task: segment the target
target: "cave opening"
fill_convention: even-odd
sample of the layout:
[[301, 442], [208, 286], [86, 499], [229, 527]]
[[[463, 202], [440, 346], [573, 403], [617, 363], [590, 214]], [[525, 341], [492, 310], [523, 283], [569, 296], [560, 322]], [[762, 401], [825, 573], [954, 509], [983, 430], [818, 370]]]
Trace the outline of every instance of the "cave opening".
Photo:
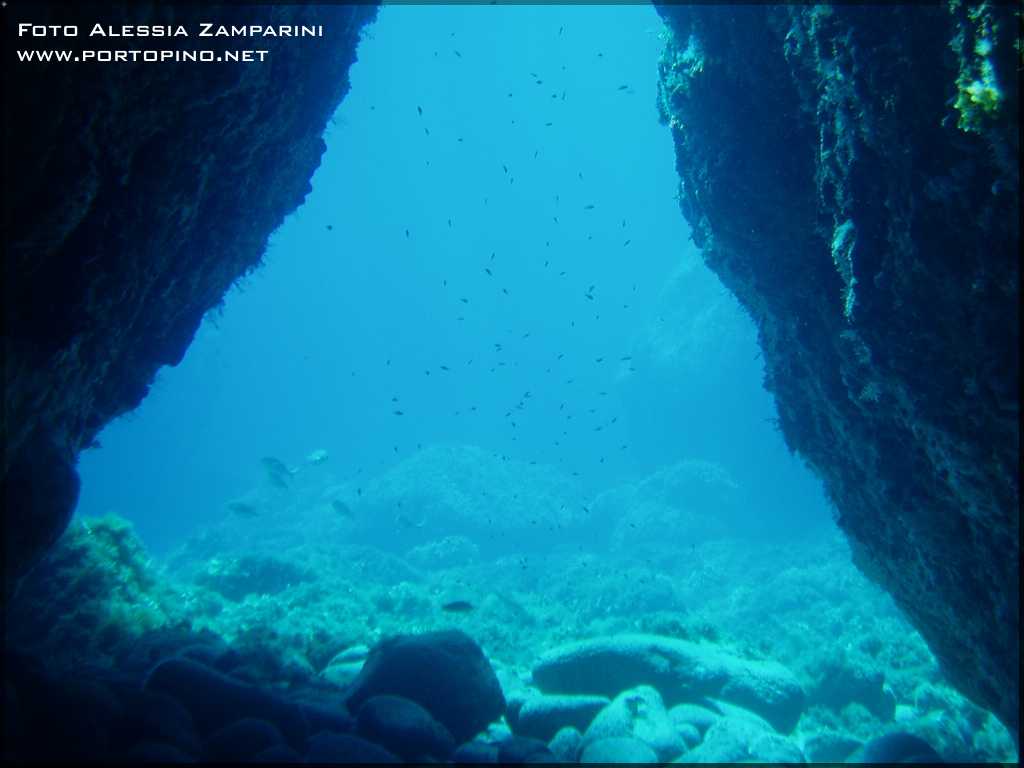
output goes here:
[[[110, 424], [79, 462], [83, 488], [67, 547], [99, 553], [118, 584], [110, 614], [139, 633], [187, 623], [240, 649], [250, 681], [351, 683], [363, 658], [358, 650], [395, 633], [463, 627], [484, 646], [505, 687], [517, 688], [541, 651], [571, 640], [636, 632], [717, 647], [748, 660], [786, 665], [816, 711], [803, 723], [800, 742], [833, 728], [866, 741], [894, 723], [899, 708], [923, 698], [976, 715], [944, 682], [928, 649], [886, 595], [856, 571], [815, 476], [783, 444], [753, 321], [704, 263], [680, 214], [673, 142], [658, 113], [658, 65], [666, 32], [653, 6], [394, 6], [364, 29], [348, 92], [325, 131], [326, 150], [305, 202], [272, 237], [262, 267], [240, 280], [204, 322], [180, 365], [162, 370], [141, 408]], [[777, 731], [791, 732], [797, 721], [753, 706]], [[117, 642], [100, 640], [87, 651], [112, 655]]]

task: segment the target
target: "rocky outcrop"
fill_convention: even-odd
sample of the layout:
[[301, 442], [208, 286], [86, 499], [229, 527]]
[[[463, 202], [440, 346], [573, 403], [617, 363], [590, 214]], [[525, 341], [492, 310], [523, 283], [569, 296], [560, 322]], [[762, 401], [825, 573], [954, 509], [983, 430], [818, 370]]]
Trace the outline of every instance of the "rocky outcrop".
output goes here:
[[613, 697], [625, 690], [639, 686], [652, 686], [669, 706], [685, 702], [703, 701], [710, 697], [720, 698], [762, 716], [781, 732], [789, 733], [799, 720], [805, 703], [805, 694], [799, 682], [789, 670], [776, 662], [742, 658], [729, 653], [717, 646], [657, 635], [626, 634], [579, 641], [554, 648], [542, 655], [532, 670], [533, 683], [546, 694], [595, 695]]
[[766, 365], [766, 385], [776, 398], [785, 441], [821, 476], [861, 569], [892, 593], [962, 691], [1018, 729], [1019, 383], [1019, 146], [1016, 19], [1010, 5], [951, 3], [947, 6], [769, 6], [662, 5], [657, 8], [672, 33], [660, 66], [660, 103], [676, 144], [681, 209], [708, 264], [748, 309], [758, 328]]
[[[232, 282], [259, 264], [269, 234], [303, 201], [325, 145], [320, 137], [327, 120], [346, 92], [360, 28], [376, 16], [375, 5], [217, 7], [196, 5], [117, 4], [110, 6], [41, 3], [12, 9], [5, 23], [5, 92], [8, 195], [5, 200], [4, 319], [4, 487], [5, 595], [64, 529], [78, 496], [77, 455], [111, 419], [138, 406], [159, 367], [179, 363], [205, 313], [219, 303]], [[267, 51], [263, 62], [18, 62], [16, 49], [175, 49], [257, 49]], [[323, 37], [198, 39], [200, 21], [239, 25], [322, 25]], [[86, 35], [96, 25], [138, 24], [183, 26], [188, 38], [96, 38]], [[79, 37], [17, 37], [20, 23], [78, 25]]]

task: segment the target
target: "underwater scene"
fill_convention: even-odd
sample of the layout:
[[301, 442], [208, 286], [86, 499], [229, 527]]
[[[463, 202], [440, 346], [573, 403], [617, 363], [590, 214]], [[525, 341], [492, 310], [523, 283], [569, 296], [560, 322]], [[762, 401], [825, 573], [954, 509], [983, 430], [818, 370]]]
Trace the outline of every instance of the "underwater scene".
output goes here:
[[[723, 231], [756, 247], [755, 225], [786, 235], [807, 213], [785, 203], [787, 178], [756, 195], [775, 218], [747, 226], [743, 204], [701, 230], [694, 201], [706, 193], [680, 177], [686, 132], [671, 95], [713, 62], [697, 31], [685, 39], [653, 5], [443, 5], [386, 3], [360, 31], [348, 90], [322, 134], [326, 147], [303, 203], [273, 232], [260, 264], [243, 275], [204, 318], [179, 365], [161, 368], [140, 406], [111, 421], [77, 459], [82, 488], [68, 527], [21, 582], [5, 611], [5, 758], [143, 762], [1016, 763], [1017, 726], [949, 673], [924, 632], [885, 588], [891, 572], [847, 534], [863, 524], [843, 515], [843, 493], [863, 499], [851, 484], [824, 481], [795, 436], [811, 422], [775, 399], [788, 388], [764, 303], [727, 269]], [[855, 366], [872, 358], [856, 323], [878, 311], [850, 223], [825, 232], [832, 283], [811, 286], [802, 296], [827, 295]], [[853, 376], [845, 405], [869, 413], [894, 392], [883, 379]], [[993, 79], [980, 76], [965, 92], [984, 120], [1002, 96]], [[836, 462], [858, 451], [862, 435], [828, 430]], [[708, 187], [722, 200], [741, 199], [751, 181], [742, 174]], [[885, 549], [893, 568], [921, 558], [897, 537]], [[778, 286], [795, 282], [786, 259], [765, 253]], [[57, 726], [47, 722], [58, 701], [75, 713]], [[987, 631], [1017, 636], [1017, 613]], [[727, 140], [734, 127], [711, 121], [704, 129]], [[880, 438], [879, 461], [905, 450]], [[786, 53], [812, 43], [790, 32]], [[729, 110], [725, 90], [707, 109]], [[693, 174], [714, 174], [713, 156]], [[819, 322], [810, 310], [792, 324]]]

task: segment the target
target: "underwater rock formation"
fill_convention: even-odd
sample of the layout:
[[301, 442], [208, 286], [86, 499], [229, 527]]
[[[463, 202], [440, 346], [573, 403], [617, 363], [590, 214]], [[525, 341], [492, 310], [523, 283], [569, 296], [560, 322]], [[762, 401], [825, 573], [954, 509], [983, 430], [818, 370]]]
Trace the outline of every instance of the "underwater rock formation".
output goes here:
[[458, 629], [414, 635], [402, 635], [385, 639], [372, 649], [361, 672], [346, 694], [346, 704], [350, 710], [358, 711], [369, 698], [382, 695], [400, 696], [421, 706], [460, 742], [471, 738], [504, 713], [506, 704], [500, 685], [488, 660], [474, 640]]
[[745, 659], [731, 654], [715, 646], [655, 635], [627, 634], [578, 641], [551, 649], [544, 653], [532, 669], [533, 682], [542, 692], [615, 696], [624, 690], [642, 685], [654, 686], [669, 705], [716, 696], [763, 716], [780, 732], [789, 733], [799, 720], [805, 703], [805, 694], [800, 684], [790, 671], [776, 662]]
[[660, 67], [660, 108], [675, 140], [681, 209], [709, 266], [737, 296], [757, 325], [766, 366], [766, 387], [775, 395], [784, 439], [822, 478], [859, 567], [894, 596], [960, 690], [1017, 730], [1019, 715], [1019, 428], [1019, 126], [1015, 11], [1010, 5], [951, 3], [947, 5], [871, 7], [658, 5], [671, 34]]
[[[16, 181], [18, 194], [6, 197], [4, 410], [5, 414], [4, 488], [5, 596], [65, 528], [78, 494], [74, 461], [111, 419], [135, 408], [146, 394], [158, 367], [180, 362], [205, 312], [219, 303], [232, 283], [259, 263], [268, 236], [305, 197], [325, 146], [320, 134], [346, 91], [360, 28], [376, 16], [375, 5], [267, 6], [257, 13], [245, 7], [39, 4], [18, 7], [17, 22], [76, 25], [179, 24], [197, 34], [199, 22], [323, 25], [324, 37], [261, 39], [254, 47], [268, 50], [265, 62], [58, 63], [10, 65], [6, 81], [8, 161], [8, 177]], [[181, 38], [149, 38], [146, 48], [184, 49]], [[18, 38], [18, 48], [55, 48], [54, 38]], [[85, 36], [61, 38], [59, 46], [71, 50], [90, 44]], [[182, 69], [200, 66], [203, 76], [181, 77]], [[221, 43], [205, 39], [195, 46], [216, 50]]]

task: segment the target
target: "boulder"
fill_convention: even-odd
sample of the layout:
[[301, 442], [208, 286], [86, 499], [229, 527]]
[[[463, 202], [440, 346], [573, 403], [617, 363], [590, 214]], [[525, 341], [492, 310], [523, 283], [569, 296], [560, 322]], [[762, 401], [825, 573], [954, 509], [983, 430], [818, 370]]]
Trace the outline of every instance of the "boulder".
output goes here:
[[431, 717], [430, 713], [414, 701], [397, 696], [381, 695], [366, 700], [359, 709], [356, 722], [357, 734], [385, 747], [406, 760], [421, 759], [426, 756], [442, 760], [447, 759], [455, 749], [455, 741], [446, 728]]
[[478, 645], [462, 631], [450, 630], [413, 635], [402, 635], [383, 640], [372, 649], [360, 673], [349, 689], [346, 702], [350, 711], [357, 711], [367, 699], [380, 695], [400, 696], [419, 704], [450, 732], [457, 742], [469, 740], [505, 712], [505, 700], [493, 669]]
[[184, 705], [175, 698], [167, 694], [146, 690], [139, 690], [127, 694], [125, 702], [125, 716], [115, 732], [115, 737], [122, 743], [142, 742], [167, 744], [186, 754], [199, 755], [201, 751], [200, 738], [191, 715]]
[[546, 743], [542, 740], [521, 736], [512, 736], [498, 743], [497, 761], [502, 764], [514, 764], [535, 762], [552, 763], [554, 758]]
[[815, 733], [804, 740], [802, 750], [808, 762], [842, 763], [856, 750], [862, 746], [862, 741], [848, 734], [841, 732], [828, 730]]
[[709, 727], [721, 717], [719, 713], [703, 706], [687, 702], [671, 707], [668, 712], [669, 716], [678, 728], [688, 725], [696, 729], [701, 738]]
[[708, 728], [702, 743], [687, 752], [679, 762], [708, 763], [760, 762], [767, 763], [805, 763], [804, 757], [799, 748], [785, 738], [754, 719], [738, 717], [724, 717]]
[[640, 740], [629, 737], [613, 737], [599, 739], [591, 743], [583, 749], [579, 759], [579, 763], [641, 763], [654, 764], [658, 762], [657, 754], [650, 747]]
[[557, 762], [576, 762], [582, 742], [582, 734], [578, 729], [568, 726], [560, 729], [548, 743], [548, 747]]
[[545, 653], [533, 669], [533, 683], [545, 693], [590, 694], [612, 696], [639, 685], [655, 686], [669, 705], [713, 696], [734, 702], [762, 715], [780, 732], [789, 732], [799, 719], [804, 707], [805, 695], [800, 683], [790, 671], [776, 662], [744, 659], [728, 653], [716, 646], [656, 635], [626, 634], [581, 641], [562, 646]]
[[172, 658], [158, 664], [145, 682], [144, 690], [164, 693], [175, 698], [188, 709], [200, 734], [206, 736], [236, 720], [248, 717], [271, 721], [281, 732], [291, 747], [301, 750], [308, 735], [307, 721], [297, 705], [268, 692], [233, 679], [194, 661], [181, 658]]
[[671, 760], [680, 755], [687, 747], [668, 715], [659, 692], [650, 686], [640, 686], [620, 694], [597, 714], [583, 735], [582, 746], [585, 753], [590, 743], [604, 739], [627, 737], [641, 741], [652, 749], [661, 761]]
[[243, 718], [219, 729], [207, 739], [204, 752], [204, 758], [214, 762], [235, 762], [246, 760], [267, 749], [283, 744], [284, 740], [278, 728], [268, 721], [255, 718]]
[[811, 672], [818, 682], [809, 692], [809, 701], [813, 704], [818, 704], [839, 712], [851, 702], [858, 702], [883, 722], [891, 722], [895, 716], [896, 698], [885, 682], [885, 676], [876, 663], [860, 654], [843, 653], [825, 660]]
[[309, 738], [305, 757], [306, 763], [398, 763], [403, 762], [397, 756], [380, 746], [357, 736], [324, 731]]
[[568, 726], [585, 731], [593, 719], [610, 701], [607, 697], [582, 695], [536, 695], [526, 699], [520, 707], [514, 722], [510, 721], [513, 731], [518, 735], [527, 736], [548, 741], [562, 728]]
[[498, 745], [475, 740], [459, 745], [452, 757], [454, 764], [482, 764], [498, 762]]

